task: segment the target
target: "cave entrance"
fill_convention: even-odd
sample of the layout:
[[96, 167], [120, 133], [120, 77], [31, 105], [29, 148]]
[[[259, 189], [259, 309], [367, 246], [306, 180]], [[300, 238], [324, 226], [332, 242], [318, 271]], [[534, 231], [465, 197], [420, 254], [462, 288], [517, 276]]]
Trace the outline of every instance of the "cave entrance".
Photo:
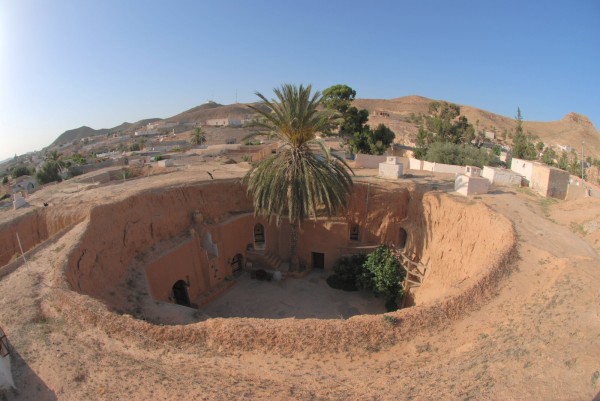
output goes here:
[[312, 252], [312, 265], [314, 269], [324, 269], [324, 253]]
[[398, 247], [402, 249], [406, 246], [407, 238], [408, 235], [405, 229], [404, 228], [400, 228], [399, 231], [399, 240]]
[[232, 259], [230, 265], [232, 269], [232, 274], [237, 274], [241, 272], [243, 267], [243, 257], [242, 255], [238, 253]]
[[254, 248], [258, 250], [264, 250], [265, 248], [266, 241], [265, 240], [265, 230], [263, 225], [259, 223], [257, 223], [254, 227]]
[[179, 280], [174, 284], [172, 289], [174, 298], [176, 304], [184, 306], [191, 306], [187, 289], [187, 285], [185, 281]]

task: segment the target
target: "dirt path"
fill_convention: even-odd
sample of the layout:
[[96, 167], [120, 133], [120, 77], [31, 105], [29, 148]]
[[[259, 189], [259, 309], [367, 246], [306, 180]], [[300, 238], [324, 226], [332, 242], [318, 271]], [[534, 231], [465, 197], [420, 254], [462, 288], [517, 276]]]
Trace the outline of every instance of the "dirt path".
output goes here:
[[[79, 324], [67, 323], [59, 311], [50, 308], [55, 275], [62, 248], [71, 241], [70, 233], [13, 273], [0, 280], [0, 319], [14, 347], [13, 372], [18, 389], [0, 393], [0, 400], [76, 400], [91, 399], [112, 400], [153, 399], [210, 400], [415, 400], [438, 399], [481, 400], [591, 400], [600, 390], [600, 317], [600, 258], [589, 237], [574, 232], [568, 217], [568, 203], [549, 204], [526, 192], [515, 191], [483, 196], [473, 202], [483, 202], [512, 220], [520, 239], [519, 260], [512, 275], [504, 281], [493, 299], [479, 310], [441, 327], [432, 327], [388, 349], [335, 353], [278, 355], [266, 352], [226, 354], [171, 347], [145, 340], [110, 338], [104, 331]], [[591, 202], [577, 208], [577, 221], [590, 221], [600, 214], [600, 204]]]

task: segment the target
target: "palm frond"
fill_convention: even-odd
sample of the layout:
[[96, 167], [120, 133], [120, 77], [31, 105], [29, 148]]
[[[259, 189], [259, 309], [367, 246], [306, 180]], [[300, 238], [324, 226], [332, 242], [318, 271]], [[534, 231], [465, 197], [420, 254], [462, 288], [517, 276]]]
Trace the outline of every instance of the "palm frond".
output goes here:
[[[332, 216], [346, 208], [352, 185], [351, 170], [344, 160], [332, 154], [322, 142], [316, 140], [316, 135], [327, 130], [333, 125], [339, 122], [339, 114], [322, 109], [320, 92], [311, 93], [312, 89], [311, 85], [305, 86], [285, 85], [274, 89], [274, 99], [268, 99], [260, 93], [256, 94], [261, 100], [260, 107], [248, 106], [261, 117], [256, 126], [280, 140], [283, 144], [279, 152], [258, 163], [243, 179], [253, 200], [256, 214], [279, 220], [285, 216], [291, 224], [301, 224], [304, 220], [317, 217], [322, 214]], [[310, 149], [315, 143], [318, 147], [317, 152]]]

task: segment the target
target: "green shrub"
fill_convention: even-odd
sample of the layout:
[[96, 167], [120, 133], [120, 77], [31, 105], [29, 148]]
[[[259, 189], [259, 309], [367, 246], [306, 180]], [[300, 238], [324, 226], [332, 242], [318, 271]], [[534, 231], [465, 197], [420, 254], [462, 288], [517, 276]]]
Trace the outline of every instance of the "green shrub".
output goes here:
[[45, 162], [40, 169], [36, 174], [37, 179], [42, 185], [45, 184], [56, 181], [61, 181], [60, 171], [60, 167], [57, 161], [50, 160]]
[[456, 144], [448, 142], [444, 143], [440, 142], [435, 142], [429, 146], [425, 155], [424, 160], [432, 162], [462, 166], [469, 165], [476, 166], [482, 168], [486, 165], [489, 166], [495, 166], [499, 164], [499, 160], [496, 155], [490, 154], [485, 149], [479, 149], [473, 146]]
[[397, 309], [396, 300], [404, 294], [400, 283], [404, 280], [405, 273], [401, 266], [399, 261], [395, 258], [387, 246], [380, 245], [373, 253], [369, 254], [365, 261], [360, 280], [360, 284], [364, 288], [370, 289], [377, 294], [383, 296], [386, 301], [386, 307], [389, 311]]
[[358, 291], [358, 279], [362, 273], [364, 263], [367, 255], [361, 254], [340, 258], [334, 267], [334, 274], [327, 279], [328, 284], [333, 288], [348, 291]]
[[371, 291], [377, 295], [383, 296], [385, 300], [385, 306], [388, 311], [393, 311], [398, 309], [397, 301], [403, 294], [401, 283], [404, 280], [405, 272], [400, 263], [393, 255], [387, 246], [381, 245], [375, 251], [368, 255], [363, 254], [340, 258], [334, 267], [334, 274], [327, 278], [327, 282], [330, 287], [347, 291], [355, 291], [360, 288]]
[[18, 177], [27, 175], [31, 175], [35, 172], [34, 169], [28, 167], [23, 165], [19, 165], [14, 167], [11, 172], [11, 176], [14, 178], [18, 178]]

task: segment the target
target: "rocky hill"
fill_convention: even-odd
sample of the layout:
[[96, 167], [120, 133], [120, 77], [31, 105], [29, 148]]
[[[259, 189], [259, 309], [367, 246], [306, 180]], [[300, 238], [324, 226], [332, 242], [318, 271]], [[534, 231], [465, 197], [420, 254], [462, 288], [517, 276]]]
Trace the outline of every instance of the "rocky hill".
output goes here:
[[65, 144], [70, 142], [88, 137], [92, 137], [101, 135], [105, 135], [108, 133], [132, 132], [151, 122], [159, 121], [162, 119], [156, 118], [149, 118], [151, 119], [146, 119], [133, 123], [124, 122], [118, 126], [112, 128], [94, 129], [87, 126], [83, 126], [79, 128], [68, 130], [62, 133], [51, 145]]
[[[525, 133], [529, 133], [537, 141], [542, 141], [547, 144], [569, 146], [580, 151], [582, 142], [585, 142], [584, 153], [600, 159], [600, 134], [591, 121], [585, 116], [575, 113], [569, 113], [562, 120], [547, 122], [524, 121], [523, 125]], [[404, 144], [414, 144], [418, 128], [411, 120], [411, 114], [416, 115], [427, 112], [429, 103], [434, 100], [418, 96], [407, 96], [388, 100], [376, 99], [356, 99], [354, 103], [356, 107], [367, 109], [370, 113], [369, 121], [372, 126], [383, 123], [389, 126], [397, 135], [396, 142]], [[505, 130], [510, 132], [516, 128], [516, 119], [495, 114], [472, 106], [461, 105], [461, 113], [467, 117], [470, 122], [480, 130], [495, 132], [499, 137]]]
[[166, 121], [172, 122], [187, 123], [191, 122], [204, 123], [210, 119], [225, 118], [229, 117], [239, 119], [250, 116], [255, 113], [247, 106], [251, 105], [255, 106], [258, 104], [247, 104], [237, 103], [228, 105], [224, 105], [213, 102], [209, 102], [190, 109], [174, 116], [166, 119]]
[[[393, 99], [356, 99], [354, 103], [355, 107], [367, 109], [370, 113], [369, 122], [373, 127], [382, 122], [389, 126], [396, 134], [396, 143], [409, 145], [414, 144], [418, 128], [411, 116], [427, 112], [429, 103], [434, 100], [419, 96], [406, 96]], [[580, 151], [582, 142], [585, 142], [585, 154], [600, 158], [600, 134], [588, 118], [576, 113], [569, 113], [562, 120], [547, 122], [524, 121], [524, 130], [537, 141], [556, 146], [569, 146]], [[228, 117], [242, 119], [252, 114], [247, 104], [238, 104], [224, 105], [213, 102], [208, 102], [163, 120], [168, 122], [205, 124], [208, 119]], [[503, 132], [515, 130], [516, 124], [515, 119], [496, 114], [471, 106], [461, 105], [461, 112], [477, 129], [495, 132], [500, 139]], [[147, 119], [132, 123], [125, 123], [113, 128], [96, 130], [86, 126], [64, 132], [54, 141], [53, 145], [64, 143], [91, 136], [103, 135], [110, 132], [132, 132], [151, 122], [159, 121], [162, 119]]]

